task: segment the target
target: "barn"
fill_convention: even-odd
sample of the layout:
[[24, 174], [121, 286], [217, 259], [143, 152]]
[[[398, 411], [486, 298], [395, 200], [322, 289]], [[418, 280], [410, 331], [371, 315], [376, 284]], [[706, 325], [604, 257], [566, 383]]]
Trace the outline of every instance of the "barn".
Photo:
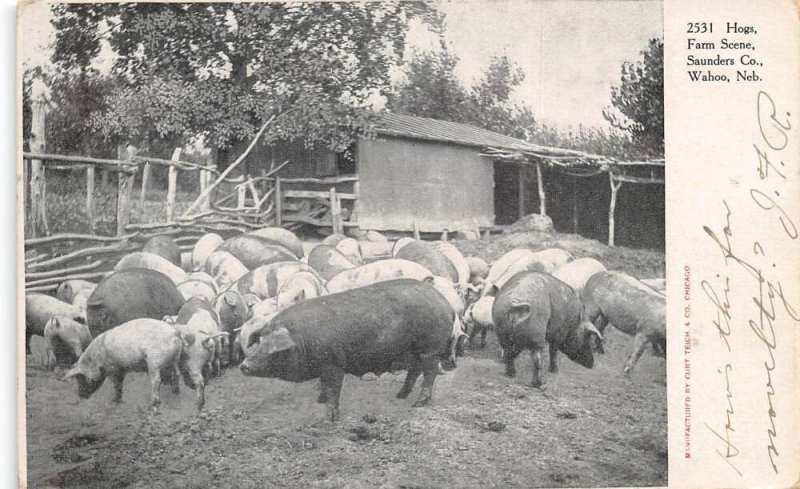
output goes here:
[[[330, 226], [331, 218], [322, 204], [315, 212], [314, 198], [321, 204], [332, 191], [340, 198], [343, 227], [358, 227], [365, 230], [439, 232], [478, 228], [483, 230], [512, 222], [525, 212], [526, 194], [531, 194], [520, 175], [531, 163], [525, 158], [508, 159], [509, 154], [534, 154], [545, 157], [574, 158], [581, 156], [578, 152], [541, 146], [466, 124], [383, 112], [379, 117], [373, 137], [360, 137], [347, 151], [337, 153], [323, 146], [306, 147], [302, 141], [274, 143], [257, 147], [247, 159], [247, 172], [252, 176], [264, 174], [284, 161], [291, 162], [280, 171], [277, 186], [281, 193], [280, 217], [282, 222], [302, 222]], [[503, 157], [490, 156], [491, 151]]]

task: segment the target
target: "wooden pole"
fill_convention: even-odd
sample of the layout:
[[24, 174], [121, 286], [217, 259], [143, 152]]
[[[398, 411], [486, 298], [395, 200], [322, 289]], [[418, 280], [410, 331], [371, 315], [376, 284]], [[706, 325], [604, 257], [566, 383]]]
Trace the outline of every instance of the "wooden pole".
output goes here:
[[125, 233], [125, 227], [129, 224], [130, 216], [130, 202], [135, 174], [122, 172], [118, 173], [118, 188], [117, 211], [117, 236], [123, 236]]
[[622, 184], [622, 182], [615, 184], [613, 173], [609, 172], [609, 178], [611, 189], [611, 196], [609, 208], [608, 227], [609, 225], [608, 236], [608, 246], [614, 246], [615, 234], [615, 225], [614, 216], [616, 203], [617, 193]]
[[241, 209], [245, 207], [246, 199], [246, 195], [247, 187], [242, 184], [237, 187], [237, 209]]
[[579, 205], [578, 192], [578, 179], [573, 176], [572, 195], [572, 215], [573, 233], [578, 233], [579, 221], [578, 209]]
[[360, 205], [360, 183], [357, 179], [353, 184], [353, 192], [357, 197], [353, 204], [353, 210], [350, 219], [352, 221], [358, 221], [358, 217]]
[[89, 226], [91, 232], [95, 232], [94, 207], [94, 199], [95, 177], [95, 166], [89, 166], [86, 170], [86, 175], [87, 179], [86, 184], [86, 209]]
[[340, 231], [341, 223], [341, 218], [339, 210], [337, 204], [337, 198], [336, 191], [335, 187], [331, 187], [329, 192], [330, 196], [330, 204], [333, 234], [344, 234]]
[[150, 163], [144, 163], [143, 167], [140, 198], [139, 205], [140, 211], [143, 215], [144, 208], [144, 204], [146, 200], [146, 194], [149, 182], [151, 170], [151, 166]]
[[108, 189], [109, 183], [109, 172], [106, 168], [102, 170], [101, 179], [101, 191], [105, 193]]
[[275, 211], [275, 224], [278, 228], [282, 226], [282, 205], [281, 184], [281, 180], [279, 177], [275, 177], [274, 192], [275, 203], [274, 207]]
[[[46, 186], [44, 161], [33, 159], [31, 163], [30, 179], [31, 219], [31, 236], [47, 236], [49, 232], [46, 215]], [[47, 102], [42, 98], [33, 102], [32, 107], [32, 118], [30, 148], [32, 153], [45, 153], [46, 147], [46, 124]]]
[[217, 185], [225, 179], [225, 177], [245, 159], [255, 145], [259, 138], [276, 117], [273, 115], [267, 120], [253, 139], [242, 155], [241, 155], [217, 177], [217, 179], [203, 192], [200, 195], [187, 209], [184, 214], [184, 216], [189, 216], [194, 209], [204, 200]]
[[[177, 182], [178, 168], [175, 166], [170, 166], [168, 170], [168, 188], [167, 199], [166, 218], [167, 222], [172, 222], [173, 220], [177, 189]], [[176, 161], [180, 159], [182, 148], [175, 148], [171, 159]]]
[[540, 203], [540, 215], [546, 215], [546, 198], [544, 190], [541, 167], [541, 163], [537, 161], [536, 165], [537, 183], [538, 194]]
[[524, 166], [519, 164], [518, 179], [518, 217], [521, 219], [525, 214], [525, 196], [524, 173]]

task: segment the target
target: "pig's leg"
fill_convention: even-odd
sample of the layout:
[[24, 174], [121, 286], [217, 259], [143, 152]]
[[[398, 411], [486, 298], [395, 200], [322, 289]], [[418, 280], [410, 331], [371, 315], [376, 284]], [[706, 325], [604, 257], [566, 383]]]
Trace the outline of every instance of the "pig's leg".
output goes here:
[[516, 369], [514, 363], [516, 358], [520, 352], [515, 346], [511, 346], [504, 349], [504, 356], [506, 363], [506, 376], [512, 378], [516, 376]]
[[29, 331], [28, 331], [26, 327], [26, 336], [25, 340], [26, 350], [26, 355], [31, 355], [32, 353], [30, 346], [31, 338], [34, 335]]
[[122, 371], [112, 374], [112, 379], [114, 391], [112, 402], [116, 403], [120, 403], [122, 400], [123, 385], [126, 372]]
[[558, 373], [557, 358], [558, 350], [555, 344], [549, 342], [549, 361], [548, 372], [553, 373]]
[[624, 369], [624, 373], [629, 374], [632, 369], [633, 369], [649, 343], [649, 339], [643, 334], [640, 333], [635, 335], [634, 340], [633, 349], [630, 356], [625, 365]]
[[[595, 320], [594, 323], [601, 335], [605, 334], [604, 332], [607, 327], [609, 323], [608, 319], [601, 312]], [[605, 353], [603, 341], [598, 338], [594, 338], [594, 351], [601, 354]]]
[[[407, 398], [422, 371], [422, 362], [420, 356], [414, 355], [411, 361], [411, 363], [408, 369], [406, 378], [401, 390], [395, 395], [399, 399], [403, 399]], [[438, 368], [438, 362], [437, 362], [435, 368]]]
[[421, 355], [421, 363], [423, 375], [423, 381], [421, 387], [419, 397], [412, 407], [421, 407], [430, 403], [432, 399], [432, 394], [433, 386], [437, 373], [437, 368], [438, 360], [436, 354], [428, 354], [426, 355]]
[[[532, 387], [537, 388], [541, 388], [544, 384], [541, 373], [541, 351], [540, 347], [535, 349], [531, 350], [532, 378]], [[550, 351], [553, 352], [552, 348]]]
[[190, 371], [189, 374], [195, 387], [197, 394], [196, 409], [199, 413], [204, 406], [205, 402], [205, 398], [204, 389], [205, 381], [201, 371]]
[[215, 338], [215, 349], [213, 362], [211, 376], [216, 377], [220, 376], [221, 372], [221, 363], [223, 340], [222, 338]]
[[328, 364], [322, 367], [321, 383], [323, 387], [328, 393], [327, 406], [328, 416], [331, 421], [337, 421], [339, 418], [339, 404], [340, 394], [343, 382], [344, 372], [340, 367]]
[[157, 367], [153, 365], [148, 368], [151, 382], [151, 406], [154, 411], [156, 411], [161, 402], [159, 394], [159, 390], [161, 385], [161, 372]]
[[180, 374], [179, 363], [180, 355], [178, 355], [175, 360], [172, 366], [171, 371], [171, 377], [170, 379], [172, 388], [172, 392], [177, 396], [180, 392], [180, 380], [181, 376]]
[[481, 325], [481, 341], [480, 346], [481, 348], [485, 348], [486, 344], [486, 338], [488, 329], [485, 325]]

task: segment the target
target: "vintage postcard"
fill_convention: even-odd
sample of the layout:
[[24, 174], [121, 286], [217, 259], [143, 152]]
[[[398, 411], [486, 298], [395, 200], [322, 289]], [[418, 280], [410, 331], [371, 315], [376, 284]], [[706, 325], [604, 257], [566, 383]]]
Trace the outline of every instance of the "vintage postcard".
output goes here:
[[18, 486], [35, 488], [180, 487], [414, 488], [557, 487], [789, 488], [800, 484], [800, 239], [800, 11], [792, 0], [493, 0], [402, 2], [22, 2], [17, 10], [18, 128]]

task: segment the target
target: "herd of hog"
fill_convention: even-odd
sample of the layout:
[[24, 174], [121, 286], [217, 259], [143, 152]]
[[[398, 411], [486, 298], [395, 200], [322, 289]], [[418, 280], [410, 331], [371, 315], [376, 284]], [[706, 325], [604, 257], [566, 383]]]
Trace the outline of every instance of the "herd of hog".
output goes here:
[[339, 417], [339, 399], [344, 375], [408, 370], [398, 398], [407, 398], [420, 375], [424, 376], [415, 407], [430, 403], [435, 376], [456, 366], [456, 359], [480, 332], [480, 346], [484, 347], [487, 331], [493, 329], [503, 350], [507, 376], [515, 376], [515, 358], [525, 349], [532, 354], [532, 386], [542, 387], [541, 352], [548, 345], [550, 372], [556, 372], [558, 351], [587, 369], [594, 366], [594, 353], [603, 353], [603, 333], [608, 324], [633, 337], [633, 348], [623, 370], [629, 374], [648, 345], [659, 355], [667, 354], [664, 280], [641, 281], [620, 272], [609, 271], [593, 258], [573, 258], [567, 251], [554, 248], [537, 251], [515, 248], [490, 265], [477, 257], [464, 257], [453, 244], [402, 238], [393, 244], [381, 240], [381, 259], [364, 252], [368, 243], [333, 235], [306, 253], [296, 234], [281, 228], [266, 228], [225, 239], [214, 233], [199, 238], [190, 256], [181, 254], [177, 244], [167, 236], [152, 237], [140, 251], [125, 256], [99, 284], [70, 279], [59, 286], [55, 297], [39, 293], [26, 293], [26, 347], [29, 354], [31, 335], [44, 336], [48, 366], [67, 369], [64, 379], [76, 378], [79, 398], [88, 398], [110, 377], [114, 385], [114, 402], [120, 402], [126, 372], [147, 372], [151, 381], [151, 404], [157, 409], [161, 383], [167, 383], [178, 394], [180, 380], [197, 393], [197, 409], [204, 407], [206, 382], [221, 375], [222, 368], [239, 364], [243, 375], [277, 378], [298, 383], [319, 378], [319, 401], [327, 403], [328, 415], [333, 421]]

